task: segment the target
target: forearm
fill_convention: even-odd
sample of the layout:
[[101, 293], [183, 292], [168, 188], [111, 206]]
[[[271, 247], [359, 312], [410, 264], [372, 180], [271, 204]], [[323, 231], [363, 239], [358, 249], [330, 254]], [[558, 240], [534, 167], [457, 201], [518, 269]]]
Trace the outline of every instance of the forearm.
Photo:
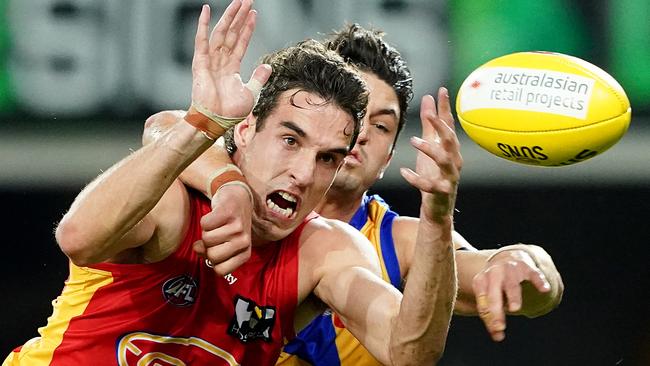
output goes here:
[[105, 260], [123, 249], [116, 244], [133, 228], [144, 219], [184, 168], [203, 151], [210, 146], [211, 141], [189, 124], [178, 124], [156, 141], [140, 149], [109, 169], [83, 190], [57, 228], [57, 239], [66, 253], [78, 263], [92, 263]]
[[558, 305], [562, 297], [563, 285], [561, 277], [555, 266], [551, 257], [545, 250], [538, 246], [532, 245], [517, 244], [502, 247], [498, 250], [463, 251], [457, 252], [456, 257], [458, 268], [458, 294], [454, 310], [455, 314], [466, 315], [477, 315], [476, 300], [476, 294], [473, 287], [474, 276], [490, 267], [488, 261], [496, 255], [503, 256], [510, 256], [509, 261], [524, 261], [543, 273], [551, 287], [549, 292], [541, 292], [527, 282], [522, 282], [522, 308], [512, 315], [524, 315], [530, 317], [546, 314]]
[[437, 361], [443, 353], [457, 288], [455, 257], [451, 235], [452, 227], [452, 216], [448, 215], [436, 222], [420, 221], [414, 258], [406, 285], [398, 317], [394, 321], [392, 328], [389, 348], [393, 364], [430, 364]]
[[[199, 191], [208, 197], [215, 192], [209, 192], [208, 183], [211, 173], [232, 163], [232, 162], [223, 144], [223, 139], [219, 139], [212, 147], [207, 149], [182, 172], [180, 176], [181, 181], [186, 185]], [[184, 123], [183, 116], [185, 112], [181, 111], [163, 111], [152, 116], [146, 121], [143, 136], [143, 144], [145, 145], [157, 140], [165, 133], [178, 123]]]
[[474, 276], [486, 268], [487, 259], [497, 250], [481, 250], [479, 251], [456, 251], [456, 258], [458, 277], [458, 292], [454, 308], [454, 313], [458, 315], [477, 315], [476, 303], [476, 299], [472, 283], [473, 283]]

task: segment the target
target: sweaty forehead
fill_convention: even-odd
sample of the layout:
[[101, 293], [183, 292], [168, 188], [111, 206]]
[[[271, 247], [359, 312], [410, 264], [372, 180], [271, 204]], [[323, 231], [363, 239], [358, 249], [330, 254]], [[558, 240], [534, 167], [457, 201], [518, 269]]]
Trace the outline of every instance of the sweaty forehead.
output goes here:
[[268, 117], [266, 123], [276, 126], [277, 128], [294, 130], [299, 136], [304, 137], [319, 145], [339, 146], [348, 147], [354, 126], [353, 118], [335, 103], [324, 98], [314, 93], [293, 89], [284, 92], [278, 99], [278, 103], [275, 109]]

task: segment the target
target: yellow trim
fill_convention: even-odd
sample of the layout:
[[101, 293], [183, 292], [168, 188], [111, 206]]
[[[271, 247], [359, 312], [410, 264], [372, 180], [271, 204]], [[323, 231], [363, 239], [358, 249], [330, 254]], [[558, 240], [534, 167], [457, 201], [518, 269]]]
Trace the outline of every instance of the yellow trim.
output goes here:
[[381, 245], [381, 223], [383, 218], [387, 211], [387, 208], [377, 204], [371, 204], [368, 208], [368, 217], [364, 225], [360, 231], [364, 236], [366, 236], [373, 245], [375, 250], [378, 255], [381, 267], [382, 277], [386, 282], [390, 283], [390, 279], [388, 273], [384, 260]]
[[71, 319], [84, 313], [91, 299], [97, 290], [113, 282], [113, 277], [110, 272], [84, 267], [79, 267], [70, 263], [70, 275], [61, 294], [52, 302], [53, 308], [53, 313], [48, 319], [47, 325], [38, 329], [40, 336], [28, 341], [21, 349], [19, 353], [11, 353], [3, 363], [3, 366], [12, 366], [25, 365], [34, 366], [47, 365], [51, 363], [54, 351], [62, 343], [64, 334], [68, 327]]

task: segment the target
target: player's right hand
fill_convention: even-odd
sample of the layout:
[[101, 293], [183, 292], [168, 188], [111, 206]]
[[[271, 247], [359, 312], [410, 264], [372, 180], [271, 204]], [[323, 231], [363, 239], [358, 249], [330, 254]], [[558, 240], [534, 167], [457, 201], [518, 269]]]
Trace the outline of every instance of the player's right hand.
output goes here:
[[422, 195], [422, 206], [427, 217], [435, 220], [445, 217], [453, 216], [457, 187], [459, 182], [463, 161], [460, 151], [460, 145], [455, 130], [447, 89], [441, 87], [438, 92], [438, 107], [432, 95], [427, 95], [422, 98], [420, 114], [422, 126], [422, 138], [412, 137], [411, 144], [418, 150], [415, 171], [405, 168], [401, 168], [401, 174], [409, 183], [421, 191]]
[[228, 185], [220, 188], [212, 198], [212, 211], [201, 218], [201, 223], [202, 230], [202, 240], [195, 242], [193, 248], [198, 254], [206, 258], [206, 264], [213, 268], [216, 273], [223, 276], [232, 272], [248, 260], [251, 254], [251, 228], [252, 206], [250, 196], [247, 190], [237, 185]]
[[193, 81], [192, 86], [192, 102], [200, 105], [217, 115], [230, 118], [246, 117], [251, 111], [261, 88], [267, 81], [271, 73], [270, 65], [260, 65], [254, 72], [248, 84], [242, 82], [240, 73], [241, 61], [247, 49], [255, 27], [256, 11], [252, 9], [252, 0], [233, 0], [229, 5], [210, 34], [209, 30], [210, 16], [210, 9], [209, 5], [203, 5], [197, 28], [192, 66]]

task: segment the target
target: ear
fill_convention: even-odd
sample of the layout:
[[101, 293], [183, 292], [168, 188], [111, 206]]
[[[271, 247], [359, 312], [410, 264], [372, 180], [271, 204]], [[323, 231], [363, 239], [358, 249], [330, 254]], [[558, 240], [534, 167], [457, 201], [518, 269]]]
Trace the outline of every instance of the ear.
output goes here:
[[394, 149], [393, 149], [388, 156], [382, 168], [379, 172], [377, 180], [378, 179], [382, 179], [384, 175], [385, 170], [387, 169], [391, 162], [394, 155]]
[[255, 118], [251, 113], [243, 121], [234, 126], [234, 139], [238, 149], [246, 147], [250, 142], [255, 132], [256, 116]]

